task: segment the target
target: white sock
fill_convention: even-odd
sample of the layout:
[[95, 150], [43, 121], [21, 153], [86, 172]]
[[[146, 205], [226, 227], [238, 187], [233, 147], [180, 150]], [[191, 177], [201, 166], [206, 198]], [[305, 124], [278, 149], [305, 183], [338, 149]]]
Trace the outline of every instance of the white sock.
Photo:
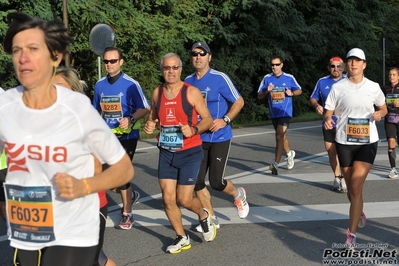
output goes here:
[[244, 195], [244, 193], [243, 193], [241, 188], [237, 188], [238, 193], [236, 197], [233, 199], [236, 200], [239, 198], [242, 198]]

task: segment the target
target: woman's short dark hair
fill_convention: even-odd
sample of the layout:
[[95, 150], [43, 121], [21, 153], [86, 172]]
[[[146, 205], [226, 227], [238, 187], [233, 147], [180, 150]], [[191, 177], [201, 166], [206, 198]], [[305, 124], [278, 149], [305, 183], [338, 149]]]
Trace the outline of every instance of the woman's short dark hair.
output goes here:
[[8, 14], [7, 18], [9, 25], [8, 29], [5, 36], [4, 49], [6, 53], [11, 54], [12, 52], [12, 45], [13, 39], [17, 33], [29, 29], [37, 28], [43, 31], [44, 33], [45, 42], [48, 48], [53, 59], [56, 60], [56, 54], [59, 53], [65, 54], [67, 52], [68, 46], [72, 41], [72, 38], [68, 35], [67, 30], [64, 26], [61, 21], [57, 20], [50, 21], [46, 21], [36, 17], [32, 17], [22, 12], [16, 12]]

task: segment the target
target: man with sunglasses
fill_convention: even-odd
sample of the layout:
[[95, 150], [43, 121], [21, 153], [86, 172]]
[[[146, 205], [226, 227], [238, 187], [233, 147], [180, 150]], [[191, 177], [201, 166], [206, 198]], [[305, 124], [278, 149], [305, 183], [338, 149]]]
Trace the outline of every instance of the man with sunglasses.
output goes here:
[[261, 100], [267, 97], [269, 107], [269, 111], [273, 126], [275, 130], [276, 143], [275, 154], [275, 160], [269, 167], [273, 175], [277, 175], [280, 162], [284, 149], [287, 155], [287, 168], [291, 170], [294, 166], [295, 151], [290, 149], [288, 140], [286, 135], [293, 112], [292, 97], [295, 96], [299, 96], [302, 92], [301, 88], [293, 75], [286, 73], [282, 71], [283, 65], [283, 60], [279, 57], [273, 57], [271, 60], [271, 65], [272, 73], [265, 75], [259, 86], [258, 93], [258, 99]]
[[[119, 48], [109, 47], [104, 50], [103, 61], [108, 75], [101, 79], [95, 84], [94, 91], [93, 105], [99, 112], [105, 121], [116, 135], [132, 161], [137, 146], [137, 142], [139, 138], [139, 129], [134, 125], [138, 125], [137, 121], [149, 113], [149, 103], [139, 83], [120, 70], [124, 62], [122, 52]], [[130, 182], [121, 187], [113, 189], [114, 192], [120, 193], [123, 205], [121, 211], [122, 218], [116, 228], [119, 229], [131, 229], [134, 223], [132, 212], [132, 205], [137, 202], [140, 195], [138, 191], [132, 191]]]
[[[319, 79], [315, 87], [313, 92], [310, 97], [310, 102], [311, 104], [318, 114], [322, 115], [326, 112], [324, 108], [327, 97], [330, 92], [333, 85], [334, 84], [339, 81], [346, 77], [343, 73], [344, 68], [344, 64], [343, 60], [339, 57], [332, 57], [329, 61], [327, 68], [329, 70], [330, 74], [326, 76]], [[324, 141], [325, 148], [328, 154], [329, 160], [330, 165], [334, 174], [334, 179], [332, 189], [334, 191], [344, 193], [348, 190], [344, 179], [341, 173], [335, 143], [336, 128], [334, 123], [334, 126], [332, 130], [327, 130], [322, 126]], [[336, 123], [337, 119], [335, 115], [333, 115], [334, 122]]]
[[[202, 144], [204, 155], [195, 188], [196, 195], [201, 202], [201, 204], [211, 212], [214, 224], [219, 228], [219, 222], [213, 210], [211, 202], [211, 196], [205, 184], [205, 178], [209, 169], [209, 182], [211, 187], [215, 190], [220, 191], [232, 197], [237, 208], [238, 216], [243, 219], [249, 214], [249, 206], [246, 197], [246, 192], [244, 188], [235, 186], [230, 180], [224, 180], [224, 174], [226, 165], [230, 150], [232, 135], [231, 121], [237, 116], [244, 105], [243, 97], [239, 93], [230, 79], [225, 73], [210, 68], [210, 62], [212, 57], [210, 48], [205, 42], [195, 42], [191, 49], [191, 57], [195, 72], [187, 77], [184, 81], [200, 89], [212, 117], [213, 122], [211, 128], [201, 134]], [[199, 224], [195, 229], [201, 233], [202, 228]]]

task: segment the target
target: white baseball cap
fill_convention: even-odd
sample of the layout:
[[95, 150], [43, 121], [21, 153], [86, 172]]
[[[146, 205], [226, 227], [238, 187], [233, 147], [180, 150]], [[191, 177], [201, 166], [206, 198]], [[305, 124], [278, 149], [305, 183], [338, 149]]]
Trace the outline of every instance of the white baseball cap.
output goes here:
[[346, 59], [348, 59], [350, 57], [355, 57], [360, 59], [366, 61], [366, 59], [364, 51], [358, 48], [354, 48], [350, 50], [347, 54]]

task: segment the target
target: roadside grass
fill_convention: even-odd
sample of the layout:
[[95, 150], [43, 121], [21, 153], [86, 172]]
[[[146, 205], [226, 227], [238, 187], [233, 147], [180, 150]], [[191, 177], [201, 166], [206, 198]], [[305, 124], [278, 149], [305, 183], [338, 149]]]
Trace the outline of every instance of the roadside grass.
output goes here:
[[[291, 119], [291, 123], [300, 122], [313, 121], [322, 120], [322, 116], [314, 112], [310, 112], [312, 113], [305, 113], [299, 116], [294, 117]], [[252, 123], [243, 124], [239, 123], [232, 123], [232, 127], [235, 128], [249, 127], [258, 126], [270, 125], [272, 124], [270, 118], [269, 120]], [[141, 128], [140, 133], [141, 140], [142, 139], [151, 139], [156, 137], [156, 135], [160, 132], [156, 129], [153, 134], [146, 134]]]

